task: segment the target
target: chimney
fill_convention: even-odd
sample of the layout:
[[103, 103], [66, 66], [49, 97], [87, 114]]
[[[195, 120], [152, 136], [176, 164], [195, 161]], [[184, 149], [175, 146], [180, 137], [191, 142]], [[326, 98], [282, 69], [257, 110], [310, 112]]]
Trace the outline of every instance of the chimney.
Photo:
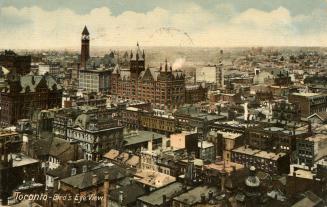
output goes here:
[[109, 173], [107, 171], [103, 174], [105, 174], [104, 179], [103, 193], [104, 197], [104, 207], [108, 207], [109, 205], [108, 206], [109, 192]]
[[77, 161], [79, 159], [79, 155], [78, 148], [79, 150], [78, 143], [77, 141], [72, 141], [71, 143], [70, 141], [71, 147], [73, 150], [73, 161]]
[[119, 203], [122, 204], [123, 202], [124, 196], [124, 192], [123, 191], [119, 191]]
[[226, 177], [226, 173], [224, 169], [221, 173], [221, 191], [224, 192], [225, 190], [225, 185]]
[[232, 166], [233, 172], [234, 174], [236, 171], [236, 166], [234, 165]]
[[162, 149], [165, 150], [167, 146], [167, 137], [165, 136], [163, 137], [162, 138]]
[[162, 198], [163, 199], [162, 202], [163, 203], [162, 206], [164, 207], [168, 207], [167, 204], [167, 199], [166, 195], [163, 195]]
[[205, 194], [203, 192], [201, 195], [201, 203], [204, 204], [205, 202]]
[[53, 179], [53, 191], [54, 193], [58, 191], [59, 185], [59, 178], [57, 177]]
[[154, 133], [151, 138], [148, 142], [148, 150], [151, 154], [153, 149], [152, 143], [154, 138]]
[[311, 121], [309, 119], [308, 128], [308, 133], [312, 134], [312, 128]]
[[210, 190], [208, 194], [209, 200], [209, 201], [213, 199], [213, 192], [211, 191]]
[[73, 167], [71, 169], [71, 176], [77, 175], [76, 174], [76, 169], [77, 168]]
[[196, 72], [194, 72], [194, 83], [195, 85], [197, 80], [196, 79]]
[[93, 186], [97, 186], [98, 182], [98, 178], [96, 174], [92, 175], [92, 184]]

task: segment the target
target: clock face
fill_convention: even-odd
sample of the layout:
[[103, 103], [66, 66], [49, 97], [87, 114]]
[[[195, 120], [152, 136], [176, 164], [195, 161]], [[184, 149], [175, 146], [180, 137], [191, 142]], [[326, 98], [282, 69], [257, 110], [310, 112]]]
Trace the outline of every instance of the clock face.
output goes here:
[[83, 35], [82, 38], [84, 40], [89, 40], [89, 36], [87, 35]]

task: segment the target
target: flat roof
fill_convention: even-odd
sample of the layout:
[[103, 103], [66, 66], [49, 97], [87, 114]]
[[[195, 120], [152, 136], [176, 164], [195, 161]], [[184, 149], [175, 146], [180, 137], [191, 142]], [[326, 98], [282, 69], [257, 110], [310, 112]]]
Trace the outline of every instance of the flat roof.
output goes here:
[[322, 141], [327, 140], [327, 135], [323, 134], [315, 134], [315, 135], [305, 138], [305, 140], [313, 142], [318, 142]]
[[250, 147], [245, 148], [245, 146], [242, 146], [238, 148], [231, 150], [234, 152], [250, 155], [262, 158], [273, 160], [277, 160], [278, 158], [286, 155], [286, 153], [280, 152], [279, 153], [269, 152], [263, 150], [248, 148]]
[[222, 134], [223, 138], [230, 139], [235, 139], [243, 135], [241, 133], [227, 132], [218, 130], [217, 132], [216, 130], [217, 133]]
[[315, 93], [292, 93], [292, 95], [300, 96], [309, 97], [318, 96], [323, 94]]
[[126, 146], [141, 143], [150, 141], [151, 139], [156, 140], [166, 136], [166, 135], [153, 132], [145, 131], [138, 131], [127, 135], [124, 135], [124, 141], [126, 141], [125, 147]]
[[[202, 147], [205, 148], [215, 147], [214, 146], [214, 144], [212, 142], [204, 141], [202, 143]], [[201, 148], [201, 141], [198, 142], [198, 147]]]
[[[34, 159], [23, 154], [17, 154], [13, 153], [15, 154], [11, 154], [11, 156], [13, 160], [13, 167], [19, 167], [28, 165], [37, 163], [40, 161], [36, 159]], [[9, 158], [10, 160], [10, 155]]]
[[136, 171], [134, 179], [138, 182], [152, 187], [159, 188], [167, 185], [176, 181], [176, 178], [172, 176], [162, 173], [154, 171], [148, 170], [141, 170], [137, 172]]

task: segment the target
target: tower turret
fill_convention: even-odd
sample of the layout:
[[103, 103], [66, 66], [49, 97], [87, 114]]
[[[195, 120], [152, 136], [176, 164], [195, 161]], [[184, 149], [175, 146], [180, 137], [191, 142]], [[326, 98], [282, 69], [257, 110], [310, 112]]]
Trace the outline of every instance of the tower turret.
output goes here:
[[138, 79], [139, 74], [143, 71], [145, 70], [145, 59], [143, 58], [144, 54], [143, 55], [140, 49], [139, 43], [137, 43], [136, 52], [135, 50], [135, 56], [131, 51], [130, 62], [130, 66], [131, 78], [135, 80]]

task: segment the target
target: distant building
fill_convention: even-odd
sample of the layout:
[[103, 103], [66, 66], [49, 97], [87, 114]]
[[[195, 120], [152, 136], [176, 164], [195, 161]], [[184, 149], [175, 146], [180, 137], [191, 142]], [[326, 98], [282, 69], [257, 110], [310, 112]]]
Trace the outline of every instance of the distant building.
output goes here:
[[198, 142], [199, 154], [199, 158], [203, 160], [212, 162], [215, 161], [216, 157], [215, 147], [213, 143], [206, 141], [200, 141]]
[[188, 104], [192, 104], [203, 101], [206, 101], [207, 97], [207, 93], [208, 89], [205, 87], [201, 85], [203, 84], [200, 84], [196, 85], [189, 85], [185, 87], [185, 103]]
[[102, 117], [98, 115], [94, 114], [88, 114], [87, 112], [79, 115], [76, 118], [72, 117], [63, 118], [65, 117], [55, 116], [54, 125], [54, 132], [58, 135], [70, 141], [78, 142], [84, 151], [84, 158], [88, 160], [96, 160], [100, 158], [104, 153], [108, 151], [112, 148], [121, 149], [123, 142], [123, 127], [119, 126], [116, 121], [111, 119], [107, 117]]
[[224, 68], [223, 63], [218, 63], [220, 64], [216, 65], [216, 83], [218, 88], [223, 88], [225, 83], [224, 82]]
[[175, 132], [176, 130], [176, 124], [175, 119], [173, 116], [164, 114], [157, 111], [158, 112], [150, 113], [142, 113], [140, 118], [140, 126], [144, 129], [156, 131], [162, 133], [166, 133], [170, 134]]
[[173, 71], [171, 65], [169, 68], [167, 60], [163, 69], [161, 66], [160, 69], [152, 68], [145, 68], [145, 54], [143, 50], [143, 53], [137, 43], [137, 49], [135, 53], [131, 52], [130, 57], [130, 69], [121, 69], [117, 66], [114, 70], [111, 77], [111, 94], [118, 96], [120, 98], [132, 100], [140, 100], [152, 103], [152, 104], [156, 105], [162, 109], [174, 109], [184, 104], [185, 102], [185, 74], [181, 71]]
[[24, 75], [28, 74], [31, 70], [31, 56], [29, 55], [24, 56], [18, 55], [14, 52], [10, 50], [5, 50], [5, 51], [0, 53], [0, 66], [2, 66], [8, 68], [10, 71], [15, 70], [18, 74], [23, 75]]
[[295, 128], [292, 130], [285, 129], [280, 127], [269, 127], [265, 128], [256, 127], [252, 128], [248, 128], [245, 134], [247, 143], [251, 148], [270, 151], [279, 152], [293, 152], [296, 148], [296, 138], [304, 138], [310, 136], [310, 132], [296, 131]]
[[253, 166], [257, 167], [256, 168], [271, 174], [277, 174], [288, 173], [289, 169], [290, 159], [288, 154], [280, 152], [280, 153], [271, 152], [250, 148], [247, 146], [243, 146], [232, 150], [232, 162], [238, 163], [248, 167]]
[[110, 81], [111, 69], [99, 68], [97, 69], [85, 69], [79, 70], [79, 79], [78, 77], [79, 83], [79, 88], [85, 90], [89, 92], [95, 92], [108, 93], [110, 90]]
[[299, 107], [301, 111], [301, 117], [305, 117], [305, 118], [315, 113], [320, 112], [326, 112], [327, 110], [327, 96], [326, 94], [312, 93], [294, 93], [289, 95], [288, 99], [290, 103], [297, 104]]
[[327, 156], [327, 136], [323, 134], [317, 134], [312, 136], [311, 136], [304, 139], [297, 139], [296, 148], [297, 157], [298, 161], [298, 164], [303, 164], [307, 166], [312, 167], [315, 163], [315, 162], [324, 157]]
[[282, 121], [286, 121], [290, 122], [293, 121], [300, 121], [301, 119], [301, 110], [298, 104], [290, 103], [284, 102], [286, 101], [280, 101], [282, 102], [277, 102], [273, 105], [272, 110], [272, 118], [276, 120]]

